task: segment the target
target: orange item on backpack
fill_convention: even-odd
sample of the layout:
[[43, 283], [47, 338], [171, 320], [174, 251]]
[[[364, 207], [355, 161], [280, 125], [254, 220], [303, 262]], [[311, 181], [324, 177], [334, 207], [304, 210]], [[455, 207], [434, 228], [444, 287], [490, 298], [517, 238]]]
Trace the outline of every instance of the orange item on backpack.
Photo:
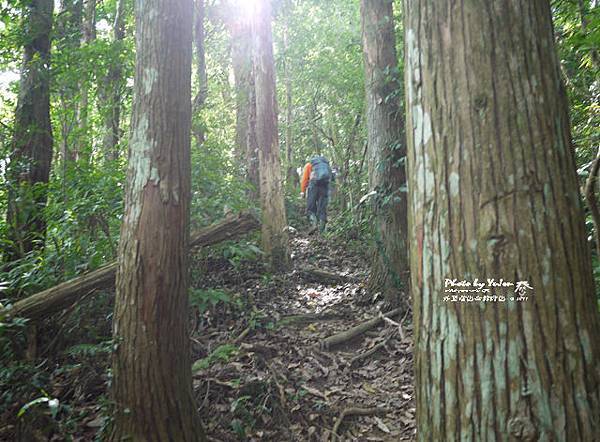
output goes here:
[[305, 192], [307, 187], [309, 183], [310, 177], [312, 170], [312, 166], [310, 162], [308, 162], [305, 166], [301, 181], [301, 192]]

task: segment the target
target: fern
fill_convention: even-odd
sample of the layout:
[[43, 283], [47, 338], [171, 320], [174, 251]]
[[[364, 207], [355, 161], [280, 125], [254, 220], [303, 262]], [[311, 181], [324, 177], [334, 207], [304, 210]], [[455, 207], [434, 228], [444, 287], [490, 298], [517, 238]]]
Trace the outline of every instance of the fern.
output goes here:
[[112, 341], [104, 341], [97, 344], [78, 344], [74, 345], [67, 349], [65, 353], [70, 356], [75, 357], [94, 357], [99, 355], [106, 354], [110, 353], [111, 349], [111, 345]]

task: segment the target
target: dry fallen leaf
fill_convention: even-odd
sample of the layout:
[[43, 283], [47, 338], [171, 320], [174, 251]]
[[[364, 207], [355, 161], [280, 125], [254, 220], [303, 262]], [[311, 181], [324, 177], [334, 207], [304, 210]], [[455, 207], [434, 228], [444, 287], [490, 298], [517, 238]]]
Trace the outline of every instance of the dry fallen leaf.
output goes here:
[[379, 417], [375, 416], [374, 418], [378, 428], [382, 431], [386, 433], [390, 433], [390, 430], [384, 422]]
[[376, 394], [377, 392], [377, 391], [374, 387], [367, 383], [363, 383], [362, 386], [362, 388], [366, 391], [371, 394]]

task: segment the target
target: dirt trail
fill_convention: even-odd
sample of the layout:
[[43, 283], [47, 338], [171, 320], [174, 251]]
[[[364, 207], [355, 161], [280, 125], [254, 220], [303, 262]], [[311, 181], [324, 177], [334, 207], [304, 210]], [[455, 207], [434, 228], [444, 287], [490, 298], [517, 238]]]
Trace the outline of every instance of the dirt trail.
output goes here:
[[[196, 359], [204, 358], [194, 375], [194, 386], [201, 409], [201, 414], [211, 440], [227, 441], [248, 440], [292, 441], [333, 441], [332, 431], [335, 427], [340, 440], [379, 441], [415, 440], [414, 401], [412, 371], [412, 330], [406, 320], [401, 328], [386, 322], [342, 346], [326, 351], [319, 347], [323, 339], [378, 315], [376, 307], [359, 305], [366, 273], [366, 263], [347, 246], [330, 238], [310, 237], [297, 233], [291, 239], [294, 270], [286, 275], [269, 276], [259, 267], [235, 270], [226, 263], [212, 263], [205, 273], [202, 286], [224, 289], [236, 299], [250, 304], [252, 313], [242, 314], [249, 308], [236, 308], [236, 302], [229, 302], [204, 315], [202, 320], [197, 322], [193, 336]], [[347, 276], [350, 282], [339, 285], [313, 283], [299, 270], [308, 266]]]

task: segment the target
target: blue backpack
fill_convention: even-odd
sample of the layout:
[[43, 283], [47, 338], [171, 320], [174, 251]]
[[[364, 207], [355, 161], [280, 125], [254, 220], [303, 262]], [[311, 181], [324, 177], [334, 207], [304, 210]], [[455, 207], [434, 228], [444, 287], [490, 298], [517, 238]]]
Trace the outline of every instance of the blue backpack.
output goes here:
[[311, 159], [311, 164], [312, 168], [311, 179], [312, 179], [318, 182], [329, 182], [331, 178], [332, 172], [328, 162], [326, 158], [322, 156], [316, 156]]

